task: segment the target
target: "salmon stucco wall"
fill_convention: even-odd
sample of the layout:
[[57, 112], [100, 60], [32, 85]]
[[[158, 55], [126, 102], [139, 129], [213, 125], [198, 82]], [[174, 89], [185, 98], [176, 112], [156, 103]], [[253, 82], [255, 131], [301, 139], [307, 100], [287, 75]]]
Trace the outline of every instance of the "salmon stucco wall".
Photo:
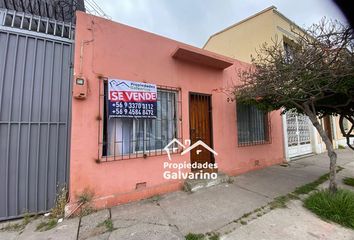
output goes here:
[[[216, 69], [175, 59], [171, 56], [178, 46], [182, 46], [192, 49], [196, 48], [153, 34], [104, 19], [78, 12], [76, 29], [74, 77], [84, 77], [88, 83], [88, 93], [86, 99], [80, 100], [73, 98], [72, 107], [71, 150], [70, 173], [70, 205], [74, 206], [80, 194], [87, 189], [94, 193], [94, 203], [96, 207], [104, 207], [118, 204], [180, 189], [183, 181], [175, 180], [164, 180], [163, 175], [163, 164], [167, 159], [166, 155], [109, 162], [98, 163], [99, 141], [99, 134], [102, 130], [99, 123], [102, 116], [102, 109], [99, 105], [100, 77], [111, 77], [141, 82], [146, 82], [180, 89], [181, 109], [180, 130], [184, 139], [189, 139], [189, 115], [188, 102], [189, 92], [212, 94], [212, 124], [214, 149], [218, 154], [215, 159], [220, 171], [233, 175], [259, 168], [283, 162], [283, 147], [281, 117], [278, 111], [270, 113], [272, 143], [268, 144], [245, 147], [238, 147], [237, 141], [236, 114], [235, 102], [227, 102], [227, 96], [220, 90], [230, 87], [238, 82], [237, 75], [238, 70], [249, 65], [235, 60], [232, 66], [224, 70]], [[178, 162], [190, 162], [189, 154], [184, 155], [174, 154], [171, 161]], [[146, 182], [146, 187], [136, 190], [136, 183]], [[206, 50], [198, 50], [207, 53]]]

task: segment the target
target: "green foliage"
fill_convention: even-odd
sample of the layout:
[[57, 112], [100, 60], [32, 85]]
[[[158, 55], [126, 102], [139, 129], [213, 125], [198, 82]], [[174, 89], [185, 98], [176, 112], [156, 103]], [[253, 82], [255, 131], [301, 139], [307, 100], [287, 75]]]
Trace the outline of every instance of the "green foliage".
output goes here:
[[96, 211], [95, 210], [91, 205], [83, 205], [80, 210], [79, 216], [81, 217], [86, 216]]
[[286, 208], [287, 206], [287, 202], [294, 199], [299, 199], [299, 198], [296, 193], [292, 192], [294, 193], [289, 193], [289, 194], [277, 197], [271, 202], [268, 204], [270, 209], [272, 210], [278, 208]]
[[350, 186], [354, 187], [354, 178], [347, 177], [343, 179], [343, 183]]
[[80, 216], [82, 217], [91, 214], [93, 211], [94, 213], [94, 208], [92, 206], [92, 200], [94, 196], [94, 193], [90, 190], [86, 188], [78, 195], [77, 196], [78, 200], [78, 204], [81, 205], [79, 215]]
[[25, 225], [22, 223], [10, 223], [8, 224], [4, 227], [0, 229], [2, 231], [20, 231], [24, 229]]
[[[329, 179], [329, 175], [328, 173], [321, 176], [316, 180], [312, 182], [299, 187], [295, 189], [295, 190], [293, 193], [298, 195], [303, 194], [307, 194], [314, 190], [321, 184], [325, 182]], [[339, 166], [337, 166], [336, 172], [339, 172], [344, 169], [343, 167]]]
[[[257, 51], [256, 56], [252, 58], [252, 67], [240, 73], [241, 80], [243, 84], [235, 86], [234, 93], [237, 101], [246, 104], [253, 104], [263, 110], [285, 109], [285, 111], [295, 109], [296, 112], [308, 114], [308, 110], [318, 116], [342, 114], [346, 115], [353, 113], [354, 101], [352, 97], [354, 93], [354, 56], [353, 31], [350, 27], [339, 22], [324, 19], [317, 24], [313, 24], [309, 29], [304, 31], [296, 29], [293, 33], [293, 43], [289, 45], [290, 52], [285, 50], [283, 39], [275, 39], [270, 43], [264, 43]], [[310, 108], [306, 110], [305, 105]]]
[[105, 227], [107, 231], [111, 232], [115, 230], [114, 225], [113, 227], [113, 223], [111, 219], [106, 219], [105, 221], [97, 225], [97, 227], [105, 226], [103, 227]]
[[25, 213], [24, 218], [23, 216], [22, 224], [24, 225], [28, 225], [26, 224], [30, 223], [31, 219], [31, 215], [29, 213]]
[[161, 195], [155, 195], [149, 198], [147, 199], [150, 201], [156, 203], [162, 199]]
[[286, 208], [286, 203], [291, 199], [287, 196], [278, 196], [280, 197], [276, 197], [273, 201], [269, 203], [270, 209], [281, 208]]
[[243, 214], [244, 215], [240, 218], [246, 218], [252, 214], [252, 212], [247, 213]]
[[29, 213], [25, 213], [25, 214], [21, 222], [11, 223], [8, 224], [4, 227], [0, 229], [0, 231], [21, 231], [25, 228], [27, 224], [31, 222], [31, 215]]
[[344, 146], [340, 144], [338, 145], [338, 149], [346, 149], [345, 146]]
[[53, 228], [57, 225], [57, 219], [53, 218], [50, 219], [46, 221], [43, 221], [38, 224], [36, 228], [36, 231], [45, 231], [49, 230]]
[[65, 210], [65, 206], [67, 202], [67, 196], [68, 192], [66, 187], [65, 186], [61, 188], [60, 189], [57, 195], [55, 205], [51, 210], [51, 216], [55, 218], [60, 218], [64, 217]]
[[185, 237], [186, 240], [205, 240], [205, 236], [206, 235], [202, 234], [188, 233]]
[[212, 234], [209, 238], [209, 240], [219, 240], [220, 239], [220, 235], [216, 233], [212, 233]]
[[295, 189], [294, 193], [297, 194], [307, 194], [312, 191], [315, 190], [320, 183], [319, 181], [314, 181], [316, 182], [312, 182], [299, 187]]
[[78, 203], [81, 204], [86, 204], [91, 202], [93, 198], [94, 194], [93, 192], [88, 189], [84, 189], [84, 191], [76, 197], [78, 198]]
[[316, 214], [321, 218], [325, 220], [329, 220], [350, 228], [354, 229], [354, 193], [350, 191], [346, 190], [338, 190], [335, 194], [326, 190], [318, 191], [310, 195], [304, 202], [304, 206]]
[[185, 236], [185, 239], [188, 240], [219, 240], [220, 238], [220, 234], [218, 233], [213, 232], [209, 232], [205, 234], [200, 234], [190, 233]]
[[206, 236], [208, 240], [219, 240], [220, 238], [220, 234], [218, 233], [213, 232], [209, 232], [205, 234], [207, 235]]

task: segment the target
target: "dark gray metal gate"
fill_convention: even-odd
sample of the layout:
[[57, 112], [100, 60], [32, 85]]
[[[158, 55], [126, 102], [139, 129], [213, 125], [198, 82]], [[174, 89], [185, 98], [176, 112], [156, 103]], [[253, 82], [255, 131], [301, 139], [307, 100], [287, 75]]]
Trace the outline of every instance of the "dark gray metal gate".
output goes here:
[[8, 219], [20, 216], [27, 212], [43, 212], [48, 210], [54, 205], [58, 187], [65, 185], [68, 181], [69, 157], [69, 128], [71, 97], [71, 77], [73, 30], [71, 24], [47, 19], [13, 11], [0, 9], [0, 220]]

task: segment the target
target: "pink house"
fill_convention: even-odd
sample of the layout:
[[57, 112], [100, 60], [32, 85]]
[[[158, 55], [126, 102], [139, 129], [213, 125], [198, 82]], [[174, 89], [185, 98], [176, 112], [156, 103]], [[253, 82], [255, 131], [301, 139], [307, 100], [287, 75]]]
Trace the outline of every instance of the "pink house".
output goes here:
[[[207, 168], [209, 172], [223, 172], [231, 176], [283, 162], [282, 120], [279, 112], [264, 113], [252, 107], [239, 105], [230, 100], [225, 90], [238, 83], [238, 71], [249, 66], [245, 63], [219, 55], [150, 33], [108, 20], [78, 12], [77, 17], [75, 48], [74, 85], [73, 90], [70, 171], [70, 206], [75, 206], [78, 195], [86, 189], [93, 191], [95, 207], [102, 208], [181, 189], [184, 179], [166, 179], [166, 163], [208, 163], [217, 165], [217, 169]], [[154, 94], [148, 97], [154, 109], [151, 113], [152, 117], [111, 117], [113, 109], [119, 101], [109, 103], [109, 84], [113, 81], [117, 86], [122, 83], [138, 87], [142, 86], [152, 89], [157, 88], [157, 98], [154, 103]], [[216, 151], [217, 155], [200, 146], [182, 155], [178, 144], [172, 144], [169, 149], [172, 153], [170, 161], [163, 147], [175, 138], [183, 145], [192, 144], [200, 140]], [[180, 172], [201, 172], [198, 166], [191, 169], [183, 168]], [[139, 108], [134, 105], [128, 106], [135, 110]]]

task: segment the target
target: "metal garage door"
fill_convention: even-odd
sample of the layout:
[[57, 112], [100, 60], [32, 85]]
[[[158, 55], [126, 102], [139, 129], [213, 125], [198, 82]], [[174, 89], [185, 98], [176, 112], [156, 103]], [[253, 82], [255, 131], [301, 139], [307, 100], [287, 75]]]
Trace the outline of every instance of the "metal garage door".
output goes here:
[[68, 181], [69, 145], [68, 141], [70, 113], [72, 42], [72, 25], [61, 22], [54, 21], [17, 12], [0, 9], [0, 220], [8, 219], [20, 216], [27, 212], [43, 212], [49, 210], [54, 204], [58, 187], [65, 185]]

